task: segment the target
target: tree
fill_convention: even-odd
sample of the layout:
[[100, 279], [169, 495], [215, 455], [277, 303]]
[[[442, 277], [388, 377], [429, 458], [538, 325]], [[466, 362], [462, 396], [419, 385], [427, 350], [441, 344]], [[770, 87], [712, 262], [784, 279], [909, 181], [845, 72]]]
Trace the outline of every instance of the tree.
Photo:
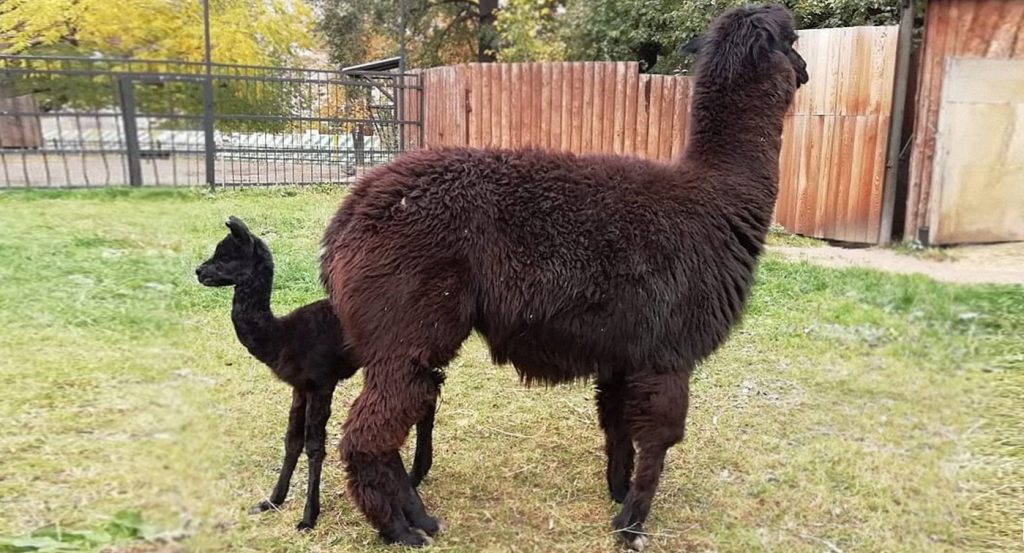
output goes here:
[[[54, 53], [115, 56], [192, 61], [203, 61], [202, 5], [199, 0], [4, 0], [0, 5], [0, 44], [6, 54], [50, 54]], [[256, 65], [281, 65], [293, 61], [301, 49], [311, 47], [313, 43], [309, 30], [314, 22], [311, 8], [299, 1], [273, 0], [252, 2], [247, 0], [210, 0], [211, 35], [214, 62]]]
[[[567, 58], [577, 60], [640, 60], [643, 71], [669, 73], [674, 72], [684, 65], [684, 59], [677, 51], [677, 47], [703, 31], [712, 18], [732, 6], [748, 4], [749, 0], [567, 0], [563, 39], [566, 45]], [[792, 9], [801, 28], [813, 28], [896, 23], [898, 18], [898, 0], [789, 0], [784, 2]]]
[[[0, 41], [6, 54], [57, 54], [96, 57], [101, 61], [65, 62], [77, 69], [101, 68], [119, 72], [127, 65], [112, 58], [123, 58], [200, 62], [204, 57], [202, 10], [200, 0], [5, 0], [0, 6]], [[302, 2], [282, 0], [251, 2], [247, 0], [210, 0], [212, 58], [215, 62], [248, 65], [280, 65], [292, 63], [303, 49], [311, 46], [312, 11]], [[29, 72], [22, 75], [13, 85], [16, 92], [32, 92], [42, 110], [91, 109], [112, 105], [118, 100], [110, 77]], [[286, 81], [270, 86], [248, 81], [216, 79], [214, 93], [218, 113], [256, 114], [287, 113], [295, 100], [297, 87]], [[139, 112], [202, 114], [202, 90], [198, 82], [173, 82], [134, 86]], [[145, 71], [202, 73], [202, 67], [168, 63], [146, 63]], [[242, 123], [222, 120], [217, 123], [220, 129], [280, 127], [281, 122]], [[25, 70], [56, 67], [55, 63], [44, 61], [22, 61]], [[171, 119], [164, 126], [182, 125], [183, 121]]]
[[319, 29], [325, 37], [332, 60], [341, 65], [348, 65], [393, 55], [398, 52], [398, 40], [400, 32], [400, 11], [404, 2], [406, 12], [407, 38], [407, 49], [411, 65], [425, 67], [474, 61], [493, 61], [497, 48], [497, 36], [493, 26], [498, 12], [498, 0], [321, 0]]
[[561, 34], [565, 9], [564, 0], [507, 0], [497, 17], [495, 27], [498, 39], [498, 60], [505, 62], [546, 61], [557, 61], [565, 58], [565, 47]]

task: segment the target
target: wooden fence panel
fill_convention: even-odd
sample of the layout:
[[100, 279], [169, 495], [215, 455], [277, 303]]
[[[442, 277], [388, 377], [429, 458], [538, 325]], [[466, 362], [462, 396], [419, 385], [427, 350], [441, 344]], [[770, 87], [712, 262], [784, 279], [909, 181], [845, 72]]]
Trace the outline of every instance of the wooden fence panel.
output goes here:
[[[460, 144], [478, 147], [534, 146], [577, 153], [617, 153], [669, 162], [683, 153], [687, 142], [692, 84], [689, 77], [641, 74], [635, 62], [561, 62], [540, 64], [477, 64], [429, 69], [422, 73], [426, 98], [424, 118], [425, 146]], [[780, 166], [780, 188], [774, 219], [793, 233], [851, 242], [876, 242], [879, 235], [882, 189], [895, 68], [897, 30], [895, 26], [828, 29], [801, 31], [797, 48], [807, 61], [811, 81], [799, 90], [785, 121]]]

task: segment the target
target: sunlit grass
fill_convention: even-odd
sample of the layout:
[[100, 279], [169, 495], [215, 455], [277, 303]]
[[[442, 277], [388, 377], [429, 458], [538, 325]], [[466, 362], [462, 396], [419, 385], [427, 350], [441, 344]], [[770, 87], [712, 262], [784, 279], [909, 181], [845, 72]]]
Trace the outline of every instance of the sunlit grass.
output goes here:
[[[295, 533], [304, 491], [304, 461], [282, 512], [252, 517], [245, 510], [270, 491], [280, 460], [289, 391], [237, 343], [228, 320], [230, 291], [204, 288], [194, 282], [193, 268], [223, 235], [226, 215], [239, 215], [270, 244], [276, 258], [275, 307], [280, 313], [322, 296], [316, 273], [317, 241], [344, 191], [322, 188], [230, 191], [101, 191], [0, 193], [0, 417], [0, 505], [0, 534], [25, 535], [40, 526], [99, 527], [120, 509], [134, 509], [165, 529], [189, 525], [189, 551], [346, 551], [378, 548], [373, 532], [344, 495], [343, 474], [333, 447], [325, 471], [322, 523], [310, 534]], [[1009, 550], [1020, 545], [1020, 497], [1024, 496], [1024, 339], [1024, 288], [942, 285], [921, 277], [827, 269], [768, 257], [762, 264], [748, 316], [729, 342], [695, 376], [687, 439], [671, 451], [649, 525], [655, 551], [824, 551], [918, 551]], [[440, 551], [614, 551], [609, 522], [615, 511], [604, 490], [602, 441], [588, 387], [522, 388], [511, 368], [492, 366], [481, 342], [473, 337], [450, 367], [435, 434], [435, 466], [421, 490], [428, 507], [452, 526], [433, 548]], [[359, 384], [359, 377], [339, 387], [329, 430], [332, 445]]]

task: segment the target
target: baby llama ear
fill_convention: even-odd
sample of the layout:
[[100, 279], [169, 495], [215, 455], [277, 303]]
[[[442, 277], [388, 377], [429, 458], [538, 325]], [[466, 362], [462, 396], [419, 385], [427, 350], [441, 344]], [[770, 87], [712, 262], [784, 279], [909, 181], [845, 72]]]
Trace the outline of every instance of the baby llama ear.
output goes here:
[[247, 245], [253, 243], [253, 236], [243, 221], [235, 216], [229, 216], [229, 217], [225, 224], [229, 229], [232, 235], [240, 244]]
[[676, 51], [680, 54], [696, 55], [704, 45], [706, 39], [704, 35], [700, 35], [695, 37], [686, 43], [680, 46]]

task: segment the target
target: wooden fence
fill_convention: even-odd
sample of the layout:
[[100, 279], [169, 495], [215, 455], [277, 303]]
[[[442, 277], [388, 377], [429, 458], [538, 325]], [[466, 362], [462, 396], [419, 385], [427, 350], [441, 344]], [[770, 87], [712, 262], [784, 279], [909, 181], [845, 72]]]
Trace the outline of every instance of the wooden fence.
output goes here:
[[[616, 153], [667, 161], [679, 155], [685, 146], [689, 119], [690, 77], [639, 74], [636, 62], [523, 63], [519, 64], [473, 64], [435, 68], [422, 72], [423, 145], [427, 146], [454, 145], [513, 148], [530, 145], [579, 153]], [[797, 48], [807, 61], [811, 81], [801, 88], [786, 119], [780, 166], [780, 193], [774, 218], [788, 230], [809, 236], [854, 242], [877, 242], [895, 66], [897, 27], [844, 28], [801, 31]], [[420, 90], [408, 89], [405, 100], [407, 119], [420, 117]], [[406, 132], [409, 147], [421, 147], [419, 132]]]

